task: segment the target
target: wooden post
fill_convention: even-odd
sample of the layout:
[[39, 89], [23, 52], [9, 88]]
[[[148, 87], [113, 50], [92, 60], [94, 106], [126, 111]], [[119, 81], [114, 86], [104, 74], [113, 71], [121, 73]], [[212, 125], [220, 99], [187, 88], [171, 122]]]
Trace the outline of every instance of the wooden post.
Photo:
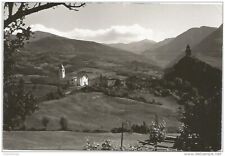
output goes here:
[[122, 128], [121, 132], [122, 130], [121, 135], [121, 147], [120, 147], [122, 151], [123, 149], [123, 126], [124, 126], [122, 121]]
[[157, 151], [157, 141], [154, 146], [154, 151]]

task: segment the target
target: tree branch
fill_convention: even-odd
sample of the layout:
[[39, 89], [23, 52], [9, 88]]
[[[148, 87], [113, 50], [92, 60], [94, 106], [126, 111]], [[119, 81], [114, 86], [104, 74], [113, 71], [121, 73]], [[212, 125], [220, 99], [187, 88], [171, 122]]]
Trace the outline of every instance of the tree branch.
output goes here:
[[78, 5], [75, 4], [77, 3], [72, 4], [72, 3], [67, 4], [65, 3], [48, 3], [41, 5], [36, 6], [38, 7], [33, 6], [35, 7], [29, 9], [21, 10], [23, 8], [24, 2], [19, 8], [17, 12], [13, 15], [12, 15], [5, 20], [4, 23], [4, 28], [5, 28], [10, 24], [18, 19], [19, 19], [25, 16], [33, 13], [38, 12], [42, 10], [48, 9], [53, 7], [56, 6], [62, 5], [71, 10], [79, 11], [76, 8], [84, 7], [85, 3], [81, 3]]
[[85, 6], [85, 3], [82, 3], [78, 5], [77, 6], [75, 2], [75, 4], [68, 3], [70, 4], [63, 3], [62, 5], [64, 6], [70, 10], [78, 11], [77, 7], [78, 8]]

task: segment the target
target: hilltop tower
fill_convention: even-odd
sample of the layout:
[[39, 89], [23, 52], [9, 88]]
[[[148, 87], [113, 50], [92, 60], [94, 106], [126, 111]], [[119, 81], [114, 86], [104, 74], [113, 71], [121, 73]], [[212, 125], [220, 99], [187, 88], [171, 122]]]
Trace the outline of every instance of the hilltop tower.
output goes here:
[[61, 65], [60, 63], [58, 71], [58, 75], [59, 79], [64, 79], [65, 77], [65, 69], [62, 63]]
[[190, 57], [191, 55], [191, 50], [189, 44], [186, 46], [185, 54], [186, 52], [186, 56]]

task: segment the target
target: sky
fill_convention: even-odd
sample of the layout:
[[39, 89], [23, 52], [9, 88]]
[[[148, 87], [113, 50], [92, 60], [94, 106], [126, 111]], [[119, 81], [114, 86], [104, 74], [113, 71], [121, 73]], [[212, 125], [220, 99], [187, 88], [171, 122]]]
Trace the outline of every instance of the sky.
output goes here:
[[89, 3], [84, 7], [80, 8], [79, 11], [72, 11], [60, 6], [53, 9], [44, 10], [26, 17], [25, 21], [26, 25], [31, 25], [33, 31], [43, 31], [66, 37], [73, 39], [87, 40], [104, 43], [127, 43], [146, 39], [153, 40], [158, 42], [167, 38], [175, 37], [191, 28], [204, 26], [219, 27], [222, 23], [222, 4], [218, 3], [214, 4], [170, 4], [148, 3], [107, 3]]

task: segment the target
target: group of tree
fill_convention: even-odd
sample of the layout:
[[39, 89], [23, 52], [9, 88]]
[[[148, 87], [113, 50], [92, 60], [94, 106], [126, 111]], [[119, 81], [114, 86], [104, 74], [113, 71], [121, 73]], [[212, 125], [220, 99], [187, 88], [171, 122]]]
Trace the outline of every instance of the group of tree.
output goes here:
[[132, 133], [130, 132], [134, 133], [147, 134], [149, 133], [149, 126], [145, 123], [147, 122], [142, 121], [144, 122], [141, 124], [133, 124], [129, 127], [123, 127], [123, 128], [122, 130], [122, 127], [116, 128], [114, 128], [110, 131], [113, 133], [121, 133], [123, 131], [123, 132], [127, 132]]
[[221, 149], [221, 121], [222, 98], [220, 93], [217, 94], [212, 97], [208, 98], [202, 97], [187, 98], [187, 100], [183, 101], [184, 108], [184, 112], [183, 112], [181, 117], [181, 121], [183, 124], [180, 137], [179, 137], [175, 146], [179, 149], [186, 151], [207, 151], [211, 150], [216, 151]]
[[[222, 72], [218, 69], [214, 68], [207, 64], [191, 56], [185, 56], [171, 69], [166, 73], [164, 78], [169, 81], [176, 79], [178, 89], [181, 96], [179, 103], [184, 106], [184, 111], [182, 112], [180, 121], [184, 124], [183, 125], [180, 136], [174, 146], [178, 149], [186, 151], [207, 151], [211, 150], [216, 151], [221, 149], [221, 134], [222, 98]], [[186, 87], [180, 87], [183, 82], [188, 82]]]

